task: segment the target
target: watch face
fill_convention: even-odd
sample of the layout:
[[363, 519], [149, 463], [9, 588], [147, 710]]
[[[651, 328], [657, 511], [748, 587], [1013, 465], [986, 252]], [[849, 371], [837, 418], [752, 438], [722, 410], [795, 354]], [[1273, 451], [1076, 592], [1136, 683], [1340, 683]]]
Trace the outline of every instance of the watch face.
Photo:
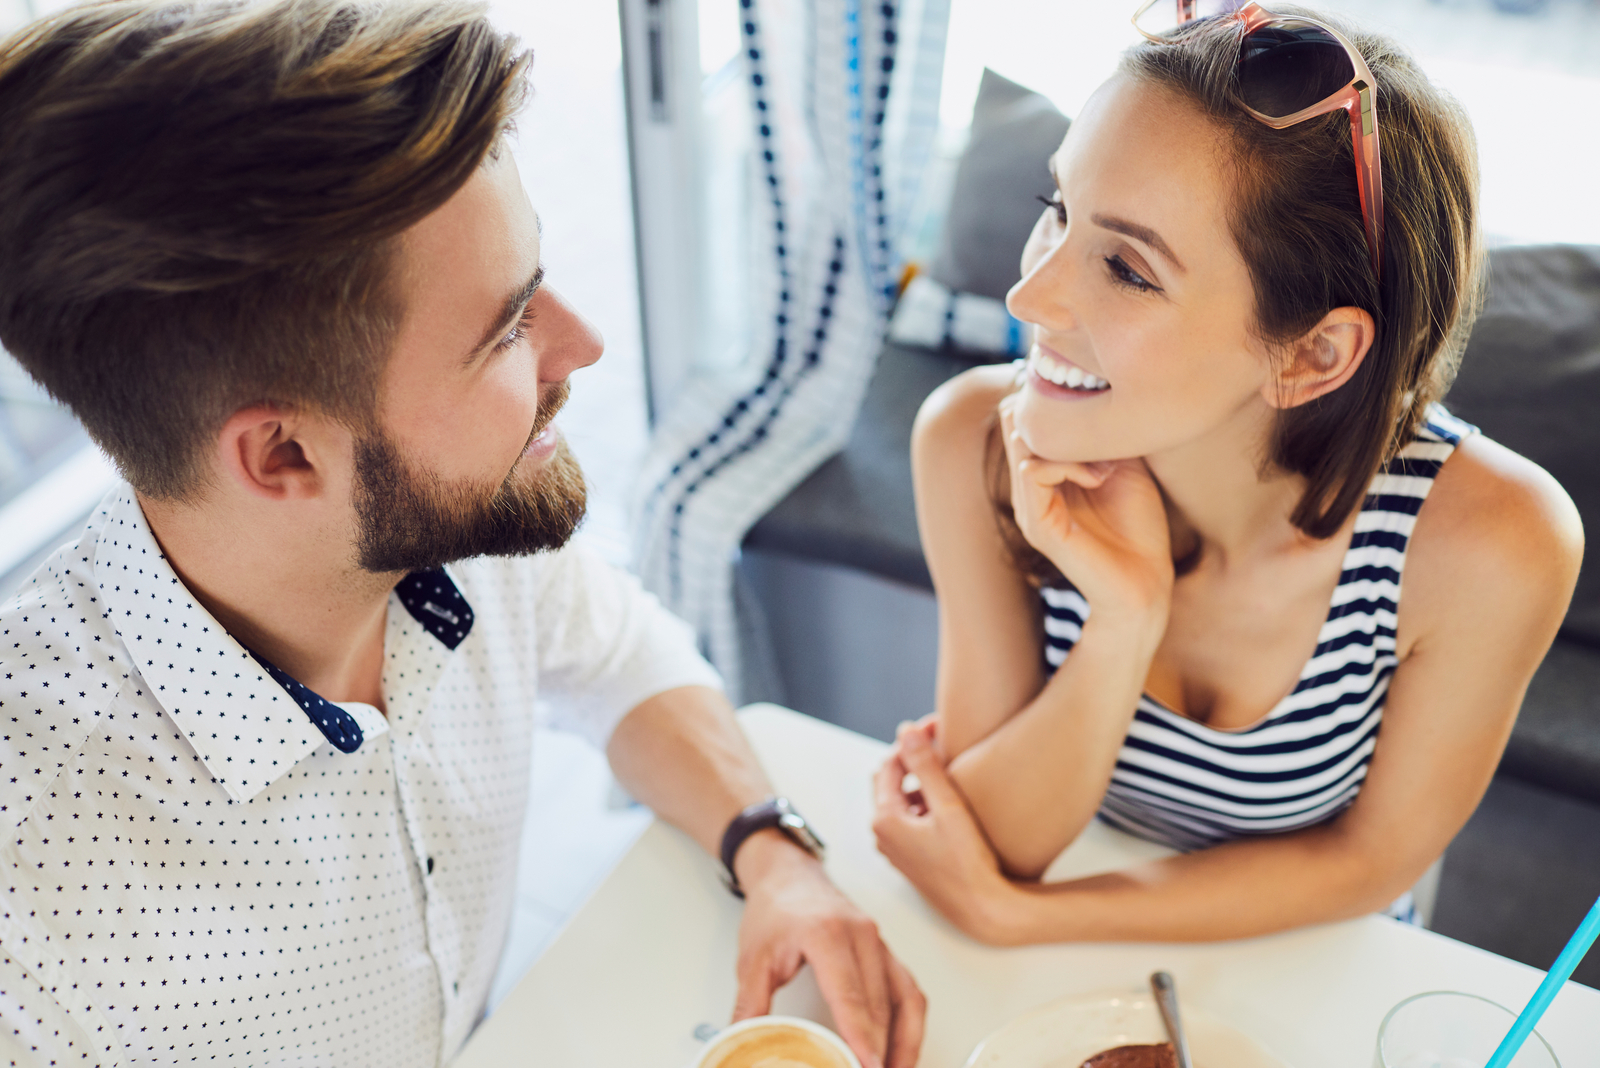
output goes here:
[[780, 826], [808, 851], [820, 859], [824, 851], [823, 843], [802, 817], [791, 811], [781, 816], [779, 822]]

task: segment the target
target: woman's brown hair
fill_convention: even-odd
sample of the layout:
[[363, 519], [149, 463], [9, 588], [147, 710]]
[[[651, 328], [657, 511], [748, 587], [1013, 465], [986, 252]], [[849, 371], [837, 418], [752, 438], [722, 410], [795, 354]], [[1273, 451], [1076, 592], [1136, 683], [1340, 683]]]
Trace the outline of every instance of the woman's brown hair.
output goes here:
[[[1224, 130], [1232, 144], [1234, 189], [1229, 226], [1255, 287], [1255, 330], [1271, 347], [1285, 346], [1306, 334], [1332, 308], [1354, 305], [1373, 314], [1375, 339], [1353, 378], [1328, 395], [1279, 413], [1270, 446], [1270, 464], [1306, 479], [1306, 489], [1290, 521], [1311, 538], [1330, 538], [1362, 503], [1373, 476], [1414, 436], [1431, 406], [1447, 392], [1481, 300], [1482, 256], [1478, 221], [1476, 145], [1466, 113], [1391, 40], [1303, 8], [1273, 3], [1273, 12], [1304, 14], [1337, 27], [1361, 51], [1377, 82], [1376, 109], [1381, 137], [1385, 219], [1381, 281], [1373, 276], [1361, 215], [1348, 117], [1341, 111], [1276, 131], [1246, 114], [1233, 96], [1240, 29], [1235, 19], [1206, 19], [1161, 44], [1143, 42], [1124, 53], [1120, 73], [1173, 92]], [[990, 467], [1003, 531], [1020, 568], [1038, 582], [1061, 582], [1060, 573], [1026, 543], [1014, 523], [1004, 486], [1004, 457], [991, 447]]]
[[269, 2], [111, 0], [66, 9], [0, 41], [0, 340], [37, 381], [68, 406], [139, 491], [157, 497], [188, 498], [204, 484], [206, 446], [233, 411], [259, 401], [309, 406], [359, 427], [371, 419], [379, 376], [401, 312], [391, 270], [396, 235], [443, 204], [496, 148], [523, 98], [528, 57], [469, 0], [273, 0]]

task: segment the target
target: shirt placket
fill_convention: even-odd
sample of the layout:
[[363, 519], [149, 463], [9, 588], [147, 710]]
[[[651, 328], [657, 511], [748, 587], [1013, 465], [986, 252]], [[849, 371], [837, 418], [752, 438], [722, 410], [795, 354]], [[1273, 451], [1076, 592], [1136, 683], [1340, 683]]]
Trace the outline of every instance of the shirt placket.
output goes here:
[[[437, 807], [445, 798], [423, 797], [432, 776], [418, 773], [429, 763], [424, 731], [420, 730], [435, 688], [453, 654], [413, 620], [396, 598], [391, 596], [386, 627], [383, 688], [390, 731], [385, 741], [391, 746], [397, 798], [416, 876], [422, 886], [427, 945], [438, 976], [442, 1014], [441, 1038], [453, 1032], [455, 1019], [462, 1011], [460, 999], [461, 944], [450, 912], [443, 901], [435, 876], [437, 852], [425, 833], [421, 810], [430, 805]], [[395, 663], [406, 663], [404, 680], [394, 677]], [[425, 655], [407, 656], [420, 643], [427, 643]]]

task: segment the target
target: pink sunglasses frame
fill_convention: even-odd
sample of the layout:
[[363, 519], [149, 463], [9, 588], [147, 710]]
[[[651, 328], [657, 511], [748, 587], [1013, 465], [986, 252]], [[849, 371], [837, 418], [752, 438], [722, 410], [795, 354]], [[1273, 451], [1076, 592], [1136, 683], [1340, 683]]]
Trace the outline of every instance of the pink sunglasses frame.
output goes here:
[[[1378, 127], [1373, 98], [1376, 82], [1359, 51], [1339, 32], [1316, 19], [1274, 14], [1252, 0], [1230, 14], [1241, 24], [1240, 45], [1249, 34], [1279, 22], [1296, 22], [1310, 25], [1327, 33], [1344, 48], [1354, 70], [1350, 82], [1321, 101], [1284, 117], [1272, 117], [1240, 103], [1241, 107], [1254, 118], [1273, 129], [1283, 129], [1335, 110], [1346, 110], [1351, 125], [1358, 191], [1374, 275], [1381, 278], [1383, 227], [1383, 199]], [[1137, 21], [1160, 0], [1146, 0], [1133, 15], [1134, 26], [1144, 37], [1157, 44], [1169, 43], [1165, 37], [1149, 33]], [[1197, 0], [1176, 0], [1179, 27], [1195, 18]]]

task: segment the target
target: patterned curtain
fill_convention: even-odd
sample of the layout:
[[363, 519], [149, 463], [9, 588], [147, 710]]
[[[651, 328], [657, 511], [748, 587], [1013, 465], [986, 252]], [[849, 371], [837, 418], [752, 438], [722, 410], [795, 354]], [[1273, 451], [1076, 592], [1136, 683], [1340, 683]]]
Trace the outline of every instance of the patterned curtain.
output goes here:
[[750, 202], [755, 271], [749, 290], [757, 303], [752, 348], [736, 370], [692, 379], [659, 420], [635, 504], [637, 567], [646, 585], [692, 625], [737, 700], [742, 674], [732, 575], [741, 541], [750, 527], [846, 441], [881, 346], [898, 283], [911, 215], [935, 137], [949, 0], [739, 0], [744, 62], [749, 91], [757, 194]]

